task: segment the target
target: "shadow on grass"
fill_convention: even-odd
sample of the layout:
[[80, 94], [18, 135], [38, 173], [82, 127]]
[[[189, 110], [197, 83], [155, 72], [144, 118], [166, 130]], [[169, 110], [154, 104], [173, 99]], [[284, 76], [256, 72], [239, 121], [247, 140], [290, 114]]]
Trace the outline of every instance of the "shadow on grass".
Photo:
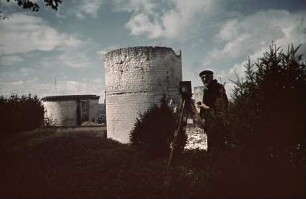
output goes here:
[[[273, 173], [273, 167], [261, 173], [261, 168], [257, 168], [258, 165], [265, 166], [266, 162], [254, 165], [250, 158], [246, 158], [241, 161], [241, 156], [237, 155], [237, 151], [229, 151], [214, 156], [202, 151], [188, 151], [176, 158], [175, 166], [166, 171], [167, 158], [149, 158], [146, 153], [134, 147], [101, 137], [91, 133], [57, 133], [40, 131], [42, 132], [31, 132], [18, 135], [2, 143], [1, 168], [1, 183], [0, 198], [40, 198], [44, 197], [51, 198], [196, 198], [219, 197], [270, 197], [282, 196], [286, 191], [286, 184], [274, 183], [282, 177], [272, 178], [278, 171]], [[296, 196], [297, 190], [292, 190], [287, 196]], [[270, 182], [279, 185], [274, 187]]]

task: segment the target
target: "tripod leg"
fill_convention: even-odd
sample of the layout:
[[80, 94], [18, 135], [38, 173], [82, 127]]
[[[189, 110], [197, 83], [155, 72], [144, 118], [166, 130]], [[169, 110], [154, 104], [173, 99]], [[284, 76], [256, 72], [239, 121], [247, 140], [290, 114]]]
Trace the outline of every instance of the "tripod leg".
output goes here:
[[177, 142], [177, 138], [180, 130], [182, 127], [182, 122], [184, 114], [186, 100], [183, 100], [181, 107], [181, 111], [179, 120], [179, 124], [178, 127], [174, 133], [173, 142], [172, 140], [172, 145], [173, 145], [171, 149], [170, 156], [169, 158], [167, 167], [169, 168], [171, 165], [171, 161], [172, 163], [173, 156], [176, 146]]

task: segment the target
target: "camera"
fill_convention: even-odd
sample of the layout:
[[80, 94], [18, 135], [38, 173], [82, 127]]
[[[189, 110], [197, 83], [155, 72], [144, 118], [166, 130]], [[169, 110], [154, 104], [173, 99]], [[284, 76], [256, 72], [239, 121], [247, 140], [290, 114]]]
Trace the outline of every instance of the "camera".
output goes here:
[[180, 81], [179, 84], [179, 91], [183, 99], [187, 99], [192, 97], [191, 81]]

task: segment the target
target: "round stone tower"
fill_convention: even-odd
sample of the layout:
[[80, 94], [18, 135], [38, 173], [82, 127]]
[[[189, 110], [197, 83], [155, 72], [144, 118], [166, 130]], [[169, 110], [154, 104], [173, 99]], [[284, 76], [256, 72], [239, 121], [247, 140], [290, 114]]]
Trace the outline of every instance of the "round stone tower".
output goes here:
[[179, 102], [180, 97], [178, 89], [179, 87], [179, 81], [182, 81], [182, 69], [181, 54], [176, 54], [171, 48], [163, 47], [131, 47], [127, 48], [118, 49], [108, 52], [105, 56], [105, 62], [106, 100], [107, 136], [123, 143], [127, 143], [130, 141], [129, 136], [131, 130], [132, 130], [137, 117], [139, 117], [139, 113], [143, 113], [154, 104], [159, 104], [162, 97], [164, 95], [173, 100], [174, 103]]

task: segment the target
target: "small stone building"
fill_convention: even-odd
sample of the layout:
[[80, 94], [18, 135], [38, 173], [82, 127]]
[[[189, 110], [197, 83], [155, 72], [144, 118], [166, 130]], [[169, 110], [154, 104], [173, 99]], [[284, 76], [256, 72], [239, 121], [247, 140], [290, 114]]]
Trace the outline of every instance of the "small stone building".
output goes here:
[[47, 96], [42, 98], [44, 107], [46, 112], [45, 113], [45, 117], [48, 118], [52, 125], [57, 126], [78, 126], [85, 122], [89, 122], [98, 123], [98, 110], [99, 112], [98, 102], [100, 97], [95, 95], [63, 95], [61, 96]]
[[99, 108], [98, 119], [98, 123], [100, 123], [105, 124], [106, 122], [106, 107], [104, 102], [103, 104], [99, 104]]

